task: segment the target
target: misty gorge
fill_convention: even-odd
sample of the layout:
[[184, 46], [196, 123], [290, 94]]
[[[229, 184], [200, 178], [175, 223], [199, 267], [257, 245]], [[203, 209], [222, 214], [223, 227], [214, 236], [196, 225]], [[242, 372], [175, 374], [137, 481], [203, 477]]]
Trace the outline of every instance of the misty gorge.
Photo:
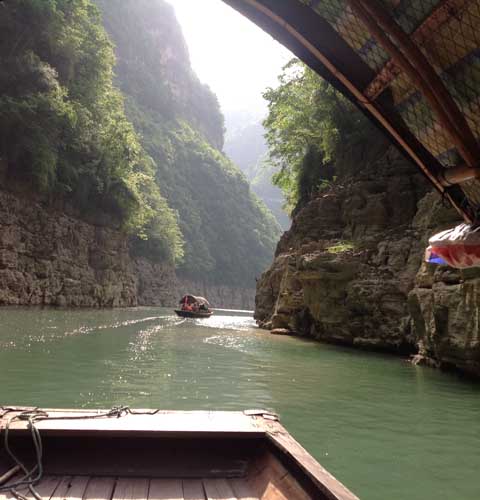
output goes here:
[[[467, 24], [479, 2], [400, 2], [353, 0], [224, 0], [0, 0], [0, 380], [0, 411], [11, 406], [43, 408], [152, 408], [180, 411], [265, 409], [279, 416], [291, 435], [341, 482], [363, 499], [476, 499], [480, 493], [478, 479], [480, 344], [480, 270], [426, 262], [430, 236], [469, 221], [470, 207], [476, 208], [476, 178], [441, 183], [442, 161], [463, 167], [461, 137], [435, 118], [441, 94], [430, 73], [422, 87], [420, 66], [391, 47], [398, 31], [381, 38], [387, 13], [424, 52], [438, 58], [432, 66], [442, 77], [460, 112], [445, 104], [451, 123], [473, 126], [474, 119], [462, 108], [464, 93], [450, 90], [469, 71], [480, 37], [470, 29], [463, 56], [443, 70], [443, 44], [434, 37]], [[294, 489], [264, 490], [264, 496], [243, 496], [235, 488], [213, 496], [205, 485], [201, 498], [358, 498], [352, 494], [295, 496]], [[0, 500], [26, 498], [2, 486], [4, 449], [0, 447]], [[190, 319], [189, 299], [205, 301], [209, 316]], [[425, 130], [415, 130], [412, 108], [422, 114]], [[477, 98], [480, 85], [474, 72], [468, 82]], [[457, 142], [447, 145], [449, 131]], [[312, 16], [321, 17], [315, 29]]]

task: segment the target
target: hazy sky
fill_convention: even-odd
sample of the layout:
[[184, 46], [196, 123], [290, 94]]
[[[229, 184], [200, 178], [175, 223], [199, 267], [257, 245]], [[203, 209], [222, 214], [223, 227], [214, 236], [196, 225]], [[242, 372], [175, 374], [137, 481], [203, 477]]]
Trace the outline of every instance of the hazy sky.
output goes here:
[[267, 86], [275, 86], [282, 66], [293, 56], [290, 52], [254, 24], [220, 0], [168, 0], [174, 7], [188, 45], [193, 68], [203, 83], [207, 83], [217, 95], [224, 111], [248, 110], [254, 112], [266, 108], [260, 94]]

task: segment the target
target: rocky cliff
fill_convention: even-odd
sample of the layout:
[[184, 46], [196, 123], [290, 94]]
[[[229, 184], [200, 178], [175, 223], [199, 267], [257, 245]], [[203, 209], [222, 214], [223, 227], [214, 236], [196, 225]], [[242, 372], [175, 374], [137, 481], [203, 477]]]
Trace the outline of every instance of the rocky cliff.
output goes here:
[[78, 307], [123, 307], [141, 305], [174, 306], [181, 295], [186, 292], [206, 295], [215, 307], [253, 309], [254, 290], [224, 286], [207, 286], [199, 283], [177, 280], [173, 264], [154, 262], [146, 258], [132, 255], [127, 236], [123, 232], [104, 226], [92, 224], [67, 214], [64, 209], [56, 210], [38, 200], [34, 201], [30, 198], [0, 190], [0, 305], [44, 305]]
[[[457, 368], [464, 372], [480, 377], [480, 334], [479, 327], [480, 305], [480, 268], [458, 270], [445, 266], [438, 266], [422, 263], [415, 279], [415, 285], [409, 295], [409, 309], [417, 354], [413, 361], [443, 368]], [[429, 235], [458, 223], [457, 215], [450, 209], [446, 210], [436, 195], [431, 194], [421, 201], [418, 212], [412, 223], [413, 227], [420, 229], [425, 247]]]
[[238, 286], [248, 289], [255, 286], [255, 279], [269, 264], [281, 231], [273, 216], [254, 194], [241, 171], [222, 153], [224, 121], [217, 98], [207, 86], [201, 83], [193, 71], [183, 34], [172, 7], [163, 0], [94, 0], [102, 10], [104, 24], [114, 45], [117, 62], [115, 83], [124, 94], [127, 114], [141, 136], [142, 145], [154, 161], [153, 168], [159, 189], [171, 208], [175, 210], [179, 227], [184, 240], [184, 258], [177, 264], [177, 275], [187, 282], [207, 283], [211, 290], [234, 289]]
[[34, 201], [0, 190], [0, 304], [73, 306], [88, 307], [133, 306], [139, 304], [171, 305], [175, 300], [175, 271], [171, 264], [153, 264], [143, 259], [133, 259], [130, 254], [126, 235], [120, 231], [91, 224], [47, 207], [39, 201]]
[[323, 341], [392, 352], [417, 354], [415, 359], [442, 366], [452, 366], [480, 375], [480, 349], [478, 328], [479, 298], [478, 271], [458, 272], [447, 268], [422, 264], [426, 240], [435, 230], [454, 225], [459, 217], [450, 209], [444, 208], [438, 197], [430, 192], [426, 183], [410, 163], [384, 141], [380, 139], [374, 143], [352, 148], [336, 161], [335, 169], [339, 174], [334, 184], [297, 209], [291, 229], [284, 234], [277, 248], [274, 262], [257, 283], [255, 317], [260, 325], [277, 333], [293, 333], [312, 337]]
[[[1, 263], [0, 303], [53, 304], [72, 306], [123, 306], [139, 304], [174, 304], [178, 289], [175, 272], [190, 283], [208, 282], [207, 290], [214, 303], [223, 307], [245, 306], [247, 290], [254, 287], [255, 278], [269, 264], [281, 230], [270, 213], [251, 190], [240, 170], [223, 154], [224, 120], [217, 97], [194, 73], [180, 25], [176, 20], [173, 7], [163, 0], [74, 0], [67, 2], [2, 2], [0, 57], [0, 125], [0, 188], [19, 197], [2, 193], [0, 216]], [[34, 26], [27, 20], [35, 18]]]

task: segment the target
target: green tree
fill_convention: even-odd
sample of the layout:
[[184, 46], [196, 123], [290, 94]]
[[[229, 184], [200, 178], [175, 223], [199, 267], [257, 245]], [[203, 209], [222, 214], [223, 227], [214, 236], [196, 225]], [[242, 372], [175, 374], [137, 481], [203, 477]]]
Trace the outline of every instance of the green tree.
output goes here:
[[48, 197], [62, 197], [78, 209], [82, 215], [89, 216], [101, 212], [111, 225], [122, 227], [143, 240], [150, 238], [158, 242], [154, 247], [162, 249], [161, 258], [173, 259], [182, 257], [182, 244], [175, 214], [168, 206], [154, 180], [154, 168], [140, 144], [137, 134], [125, 115], [123, 97], [113, 85], [113, 68], [115, 61], [112, 45], [103, 27], [99, 10], [90, 0], [5, 0], [0, 7], [0, 155], [7, 163], [7, 181], [20, 181]]
[[[279, 85], [275, 88], [268, 88], [263, 95], [268, 102], [269, 112], [264, 124], [269, 151], [270, 160], [275, 167], [274, 183], [281, 187], [287, 197], [287, 208], [292, 211], [302, 194], [316, 189], [329, 175], [324, 169], [315, 167], [329, 164], [334, 160], [339, 147], [358, 136], [363, 136], [369, 132], [369, 124], [362, 114], [344, 97], [329, 84], [297, 59], [292, 59], [284, 68], [279, 77]], [[305, 169], [309, 171], [302, 176]]]
[[[191, 69], [185, 42], [171, 6], [162, 0], [95, 0], [103, 12], [104, 22], [115, 45], [118, 61], [116, 83], [126, 97], [126, 110], [141, 138], [142, 145], [154, 162], [155, 178], [169, 204], [178, 214], [179, 226], [185, 240], [183, 263], [178, 268], [178, 275], [193, 280], [225, 285], [254, 286], [254, 280], [270, 263], [280, 230], [274, 218], [252, 192], [243, 174], [221, 151], [223, 143], [223, 120], [216, 97], [207, 86], [201, 84]], [[138, 241], [136, 251], [149, 254], [150, 243]]]

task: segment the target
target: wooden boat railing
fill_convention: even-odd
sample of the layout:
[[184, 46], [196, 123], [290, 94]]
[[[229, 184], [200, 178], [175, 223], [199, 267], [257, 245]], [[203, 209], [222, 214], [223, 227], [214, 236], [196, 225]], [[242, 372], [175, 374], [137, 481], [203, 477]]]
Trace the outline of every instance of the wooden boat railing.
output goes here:
[[[260, 410], [242, 412], [133, 410], [125, 407], [108, 411], [96, 410], [42, 410], [4, 407], [0, 414], [0, 438], [5, 438], [28, 468], [34, 468], [35, 462], [32, 446], [32, 419], [18, 418], [22, 414], [42, 415], [33, 424], [41, 437], [43, 450], [42, 462], [43, 476], [34, 488], [43, 500], [113, 500], [232, 499], [295, 500], [300, 499], [359, 500], [350, 491], [330, 474], [290, 435], [273, 414]], [[16, 470], [16, 475], [5, 480], [0, 495], [0, 500], [9, 500], [15, 497], [7, 487], [17, 481], [20, 473]], [[0, 453], [0, 477], [16, 466], [3, 449]], [[27, 491], [22, 498], [34, 500], [34, 495]]]

